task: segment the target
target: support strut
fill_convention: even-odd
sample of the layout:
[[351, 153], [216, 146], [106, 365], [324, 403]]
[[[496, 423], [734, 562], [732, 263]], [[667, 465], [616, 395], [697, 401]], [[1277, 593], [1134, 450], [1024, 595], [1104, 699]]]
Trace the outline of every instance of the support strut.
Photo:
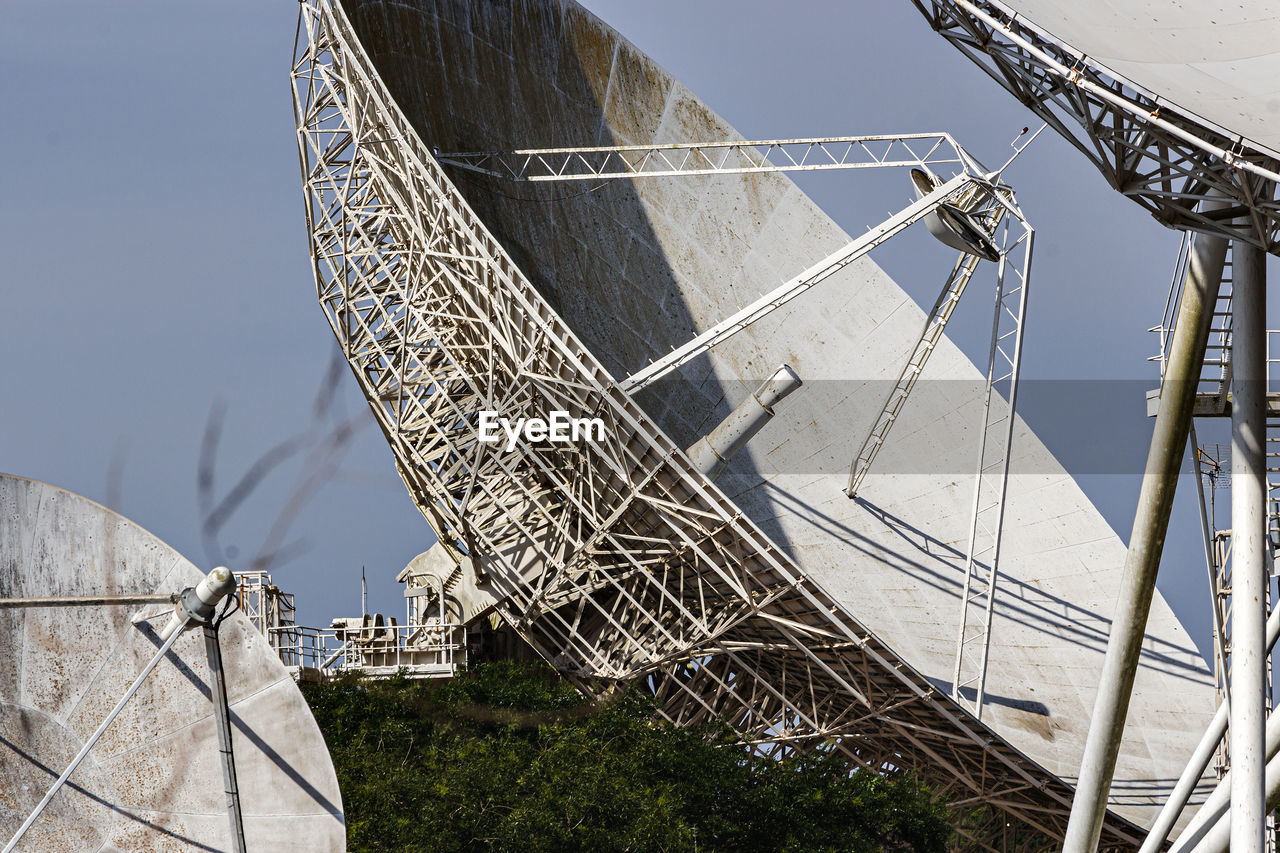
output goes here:
[[229, 708], [217, 626], [207, 623], [203, 628], [204, 639], [211, 679], [211, 693], [219, 743], [220, 760], [226, 797], [232, 842], [236, 853], [246, 853], [246, 844], [233, 749]]
[[1233, 245], [1232, 390], [1232, 581], [1230, 695], [1231, 805], [1231, 850], [1237, 853], [1263, 853], [1266, 818], [1265, 797], [1266, 647], [1265, 632], [1268, 580], [1266, 562], [1266, 371], [1265, 256], [1261, 250], [1238, 241]]
[[74, 773], [149, 676], [168, 653], [193, 620], [206, 619], [212, 614], [218, 603], [235, 589], [235, 578], [225, 566], [213, 569], [195, 588], [188, 588], [178, 595], [178, 607], [168, 623], [160, 633], [161, 645], [116, 704], [86, 741], [76, 755], [13, 835], [0, 853], [11, 853]]
[[1196, 391], [1227, 248], [1225, 239], [1201, 234], [1196, 236], [1179, 307], [1170, 354], [1161, 388], [1161, 397], [1134, 520], [1114, 616], [1063, 848], [1065, 853], [1093, 853], [1097, 847], [1138, 663], [1180, 468], [1191, 422]]

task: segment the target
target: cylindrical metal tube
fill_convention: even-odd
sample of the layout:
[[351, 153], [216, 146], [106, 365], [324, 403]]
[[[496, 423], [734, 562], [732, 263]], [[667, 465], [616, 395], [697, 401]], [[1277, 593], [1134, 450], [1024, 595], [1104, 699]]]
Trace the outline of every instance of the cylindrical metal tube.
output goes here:
[[1230, 693], [1231, 814], [1231, 848], [1234, 853], [1262, 853], [1265, 842], [1265, 789], [1266, 653], [1265, 630], [1268, 581], [1266, 565], [1266, 372], [1265, 265], [1263, 251], [1236, 240], [1233, 248], [1232, 338], [1232, 575]]
[[[1197, 382], [1203, 361], [1215, 299], [1220, 284], [1227, 245], [1224, 239], [1199, 233], [1195, 240], [1181, 299], [1154, 428], [1099, 685], [1064, 843], [1064, 853], [1094, 853], [1098, 844], [1153, 595], [1157, 573], [1193, 410]], [[1208, 206], [1219, 207], [1223, 202], [1211, 202]]]
[[206, 621], [212, 614], [220, 601], [235, 590], [236, 581], [233, 573], [227, 567], [217, 567], [212, 570], [193, 588], [189, 588], [180, 593], [179, 606], [168, 623], [160, 632], [160, 638], [165, 641], [170, 635], [183, 629], [193, 620]]
[[202, 604], [211, 609], [224, 597], [234, 591], [236, 584], [234, 574], [226, 567], [216, 567], [207, 574], [195, 587], [195, 594]]
[[0, 598], [0, 608], [70, 607], [83, 606], [124, 606], [175, 601], [175, 596], [171, 594], [140, 594], [134, 595], [57, 596], [41, 597]]
[[[1189, 849], [1193, 853], [1227, 853], [1228, 849], [1235, 851], [1232, 842], [1234, 821], [1230, 810], [1224, 810], [1210, 827], [1197, 833], [1200, 838], [1199, 843]], [[1273, 759], [1266, 765], [1265, 776], [1266, 799], [1264, 810], [1272, 810], [1280, 807], [1280, 759]], [[1183, 846], [1181, 837], [1177, 849], [1186, 850], [1188, 846]]]
[[212, 698], [217, 731], [232, 843], [235, 853], [246, 853], [246, 843], [234, 756], [229, 707], [217, 628], [207, 624], [204, 628], [204, 638], [212, 685]]
[[692, 445], [686, 452], [690, 459], [699, 470], [713, 480], [721, 474], [729, 461], [773, 418], [773, 407], [791, 393], [802, 385], [802, 381], [790, 367], [784, 364], [746, 400], [736, 408], [712, 431]]
[[[1225, 817], [1229, 822], [1229, 816], [1233, 773], [1229, 770], [1223, 777], [1170, 848], [1168, 853], [1184, 853], [1201, 849], [1202, 842], [1216, 831], [1217, 824]], [[1271, 780], [1274, 774], [1280, 774], [1280, 764], [1273, 769], [1273, 760], [1280, 752], [1280, 715], [1273, 715], [1267, 721], [1265, 729], [1265, 753], [1267, 764], [1266, 779]], [[1269, 632], [1280, 608], [1276, 608], [1268, 622]], [[1269, 782], [1267, 787], [1269, 799], [1275, 795], [1274, 787]], [[1219, 710], [1224, 718], [1228, 715], [1224, 704]], [[1274, 645], [1275, 637], [1271, 635], [1270, 643]]]
[[[1148, 833], [1138, 853], [1157, 853], [1168, 838], [1174, 824], [1189, 800], [1199, 779], [1204, 773], [1227, 729], [1229, 703], [1223, 702], [1218, 709]], [[1168, 853], [1178, 853], [1199, 837], [1196, 833], [1197, 827], [1217, 820], [1228, 803], [1231, 784], [1229, 770], [1185, 828]], [[1271, 759], [1280, 747], [1280, 716], [1274, 716], [1268, 720], [1266, 731], [1267, 759]], [[1268, 653], [1280, 636], [1280, 607], [1273, 609], [1266, 623]]]

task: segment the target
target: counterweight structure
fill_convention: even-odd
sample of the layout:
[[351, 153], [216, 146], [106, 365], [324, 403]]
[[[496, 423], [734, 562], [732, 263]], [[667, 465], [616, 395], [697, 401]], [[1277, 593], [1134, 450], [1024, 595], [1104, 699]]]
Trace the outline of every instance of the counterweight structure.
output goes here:
[[[647, 182], [643, 191], [548, 182], [542, 192], [441, 163], [434, 152], [527, 150], [531, 140], [582, 146], [655, 139], [649, 123], [661, 114], [685, 140], [729, 128], [617, 35], [572, 3], [407, 5], [309, 0], [302, 5], [293, 76], [308, 226], [319, 301], [390, 444], [409, 492], [443, 542], [472, 563], [506, 619], [548, 659], [591, 692], [640, 679], [654, 689], [665, 715], [679, 723], [724, 719], [760, 750], [778, 756], [832, 747], [872, 770], [910, 767], [975, 812], [958, 826], [964, 839], [982, 849], [1050, 849], [1064, 833], [1071, 791], [1058, 775], [1076, 760], [1091, 668], [1100, 658], [1095, 601], [1116, 571], [1124, 550], [1056, 462], [1019, 420], [1009, 429], [1029, 473], [1009, 481], [1018, 524], [1008, 532], [1000, 578], [1018, 592], [995, 607], [992, 654], [1001, 663], [975, 718], [972, 691], [952, 679], [975, 483], [972, 468], [992, 380], [972, 367], [918, 309], [865, 257], [832, 274], [825, 303], [807, 295], [697, 352], [661, 382], [627, 384], [663, 355], [715, 328], [718, 321], [850, 240], [781, 177], [771, 174], [712, 175], [710, 189]], [[1137, 704], [1166, 714], [1122, 760], [1132, 785], [1117, 805], [1141, 820], [1170, 774], [1158, 745], [1178, 742], [1212, 715], [1213, 682], [1167, 609], [1157, 603]], [[795, 365], [807, 385], [757, 441], [712, 484], [681, 451], [782, 361]], [[903, 470], [903, 455], [886, 449], [852, 501], [845, 495], [850, 468], [913, 357], [922, 326], [934, 352], [928, 369], [944, 380], [893, 413], [899, 432], [926, 437], [937, 459], [964, 452], [960, 468]], [[554, 410], [605, 421], [605, 440], [577, 446], [522, 444], [507, 452], [477, 439], [480, 411], [541, 417]], [[726, 288], [707, 247], [771, 233], [785, 236], [758, 240], [755, 269]], [[710, 210], [688, 229], [712, 235], [687, 246], [657, 225], [664, 211], [699, 209]], [[1135, 849], [1142, 833], [1113, 813], [1103, 831], [1107, 849]], [[956, 265], [938, 305], [955, 290]], [[837, 336], [840, 346], [821, 348], [821, 335]], [[623, 218], [629, 239], [611, 242]], [[569, 135], [547, 141], [550, 126]]]

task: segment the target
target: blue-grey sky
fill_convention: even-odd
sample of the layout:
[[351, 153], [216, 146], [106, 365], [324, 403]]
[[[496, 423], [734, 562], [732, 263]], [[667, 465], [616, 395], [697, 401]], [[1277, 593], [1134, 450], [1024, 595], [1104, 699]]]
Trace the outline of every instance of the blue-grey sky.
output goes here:
[[[4, 310], [0, 315], [0, 470], [50, 482], [112, 505], [203, 565], [220, 549], [237, 568], [261, 548], [277, 516], [323, 450], [317, 434], [272, 474], [220, 531], [216, 549], [201, 535], [196, 466], [206, 425], [217, 406], [225, 407], [214, 489], [221, 496], [268, 448], [306, 431], [335, 343], [315, 300], [305, 234], [288, 77], [297, 8], [295, 2], [220, 2], [9, 0], [0, 29], [0, 253], [3, 257]], [[1003, 162], [1011, 138], [1034, 117], [931, 31], [909, 1], [764, 3], [759, 0], [590, 0], [585, 4], [665, 66], [749, 138], [948, 130], [984, 162]], [[1085, 448], [1117, 446], [1126, 456], [1110, 475], [1083, 460], [1081, 483], [1115, 529], [1127, 540], [1150, 423], [1143, 418], [1142, 381], [1153, 384], [1155, 339], [1144, 331], [1159, 319], [1180, 238], [1120, 196], [1066, 143], [1046, 132], [1007, 174], [1038, 231], [1024, 370], [1031, 379], [1075, 380], [1066, 406], [1043, 384], [1028, 394], [1022, 414], [1068, 464]], [[398, 614], [403, 606], [392, 576], [433, 539], [395, 473], [392, 458], [345, 367], [333, 417], [362, 423], [333, 478], [307, 501], [283, 540], [295, 558], [275, 569], [276, 580], [298, 594], [302, 620], [315, 624], [357, 609], [361, 565], [369, 567], [371, 607]], [[1162, 574], [1162, 590], [1205, 649], [1208, 621], [1202, 553], [1190, 488], [1182, 488]], [[807, 176], [802, 186], [851, 233], [872, 225], [854, 174]], [[905, 240], [874, 255], [919, 302], [932, 302], [944, 271], [921, 267]], [[990, 307], [972, 295], [955, 319], [953, 336], [972, 359], [985, 360]]]

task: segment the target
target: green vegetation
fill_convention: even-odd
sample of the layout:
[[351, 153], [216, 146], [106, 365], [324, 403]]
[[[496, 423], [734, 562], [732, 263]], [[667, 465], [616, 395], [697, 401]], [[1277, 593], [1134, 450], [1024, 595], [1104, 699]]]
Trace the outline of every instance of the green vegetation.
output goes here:
[[783, 762], [751, 757], [722, 727], [679, 728], [656, 719], [647, 698], [632, 693], [604, 705], [591, 704], [546, 668], [503, 662], [479, 666], [452, 682], [344, 681], [304, 689], [329, 746], [342, 788], [351, 851], [768, 851], [943, 851], [952, 837], [942, 800], [908, 777], [887, 779], [870, 773], [849, 773], [842, 762], [825, 754]]

